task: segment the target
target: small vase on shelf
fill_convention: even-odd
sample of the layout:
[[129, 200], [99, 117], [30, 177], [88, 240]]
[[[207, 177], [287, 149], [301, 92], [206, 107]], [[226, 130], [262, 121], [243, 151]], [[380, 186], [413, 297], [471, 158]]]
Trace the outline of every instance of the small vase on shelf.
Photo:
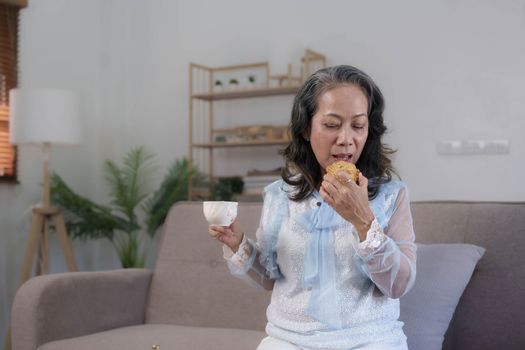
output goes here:
[[255, 75], [251, 75], [249, 76], [248, 77], [248, 88], [253, 89], [255, 89], [257, 87], [256, 83], [256, 79]]
[[233, 78], [229, 80], [229, 86], [230, 90], [237, 90], [239, 87], [239, 81], [235, 78]]
[[221, 80], [216, 80], [214, 84], [213, 92], [217, 93], [218, 92], [222, 92], [224, 88], [223, 84]]

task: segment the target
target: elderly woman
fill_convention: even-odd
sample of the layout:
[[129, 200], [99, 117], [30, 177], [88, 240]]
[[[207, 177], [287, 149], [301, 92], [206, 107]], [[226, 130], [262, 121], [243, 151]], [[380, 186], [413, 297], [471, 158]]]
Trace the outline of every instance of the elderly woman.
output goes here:
[[[392, 178], [393, 170], [389, 156], [394, 152], [380, 141], [386, 130], [383, 120], [384, 100], [379, 89], [370, 77], [355, 67], [344, 65], [322, 69], [309, 77], [295, 97], [290, 124], [291, 143], [282, 151], [286, 164], [282, 173], [282, 179], [268, 186], [264, 192], [264, 204], [256, 242], [246, 238], [236, 220], [230, 227], [210, 227], [209, 234], [223, 243], [224, 255], [233, 274], [254, 281], [273, 292], [267, 311], [267, 337], [259, 344], [258, 350], [286, 349], [408, 349], [399, 316], [399, 300], [415, 283], [416, 249], [407, 189], [403, 183]], [[355, 164], [361, 173], [355, 183], [344, 170], [334, 175], [327, 173], [327, 166], [340, 161]]]

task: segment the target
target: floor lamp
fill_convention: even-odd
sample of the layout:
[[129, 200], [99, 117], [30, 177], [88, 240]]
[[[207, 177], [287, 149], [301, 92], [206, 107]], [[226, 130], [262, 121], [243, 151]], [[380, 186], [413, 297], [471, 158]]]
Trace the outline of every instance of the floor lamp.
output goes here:
[[[19, 285], [28, 280], [32, 275], [35, 259], [36, 261], [35, 275], [47, 274], [49, 264], [49, 227], [53, 224], [69, 271], [76, 271], [77, 267], [67, 232], [63, 216], [60, 210], [51, 206], [50, 195], [49, 159], [51, 146], [58, 144], [76, 144], [80, 143], [79, 109], [78, 100], [75, 94], [69, 91], [54, 89], [12, 89], [10, 93], [9, 103], [10, 109], [10, 142], [17, 145], [28, 144], [39, 145], [43, 150], [43, 183], [41, 203], [32, 209], [32, 219]], [[8, 332], [5, 349], [10, 349], [10, 332]]]

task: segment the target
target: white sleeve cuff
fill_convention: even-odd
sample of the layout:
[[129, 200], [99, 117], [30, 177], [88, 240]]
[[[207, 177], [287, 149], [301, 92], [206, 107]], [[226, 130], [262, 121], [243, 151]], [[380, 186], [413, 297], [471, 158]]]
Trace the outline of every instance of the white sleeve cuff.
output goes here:
[[240, 246], [235, 254], [228, 246], [223, 244], [223, 257], [228, 261], [239, 268], [243, 268], [250, 259], [252, 252], [253, 247], [248, 240], [244, 233]]
[[358, 254], [363, 257], [369, 255], [379, 249], [388, 238], [383, 232], [379, 224], [375, 218], [372, 223], [370, 228], [367, 233], [366, 239], [358, 244], [357, 247]]

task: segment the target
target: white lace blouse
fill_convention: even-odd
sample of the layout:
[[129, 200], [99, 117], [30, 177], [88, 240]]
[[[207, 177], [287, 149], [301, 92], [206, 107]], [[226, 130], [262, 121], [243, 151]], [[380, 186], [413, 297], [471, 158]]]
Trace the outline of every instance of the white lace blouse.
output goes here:
[[[312, 234], [305, 229], [296, 218], [307, 212], [316, 210], [321, 206], [322, 200], [318, 192], [299, 202], [290, 201], [282, 191], [287, 185], [280, 181], [266, 188], [260, 224], [256, 234], [257, 242], [245, 238], [236, 254], [224, 245], [224, 255], [233, 274], [245, 279], [250, 269], [261, 271], [261, 264], [267, 268], [260, 275], [261, 281], [271, 275], [274, 280], [271, 302], [267, 310], [268, 323], [266, 329], [268, 334], [305, 348], [326, 349], [350, 349], [371, 346], [383, 346], [390, 349], [406, 349], [406, 341], [399, 318], [399, 298], [411, 288], [415, 281], [416, 249], [407, 189], [401, 181], [393, 181], [381, 186], [378, 196], [369, 203], [376, 218], [362, 243], [353, 225], [343, 219], [341, 224], [329, 230], [331, 244], [321, 249], [333, 249], [333, 265], [328, 267], [333, 270], [333, 298], [322, 299], [322, 295], [328, 284], [321, 279], [320, 290], [321, 297], [313, 298], [311, 288], [305, 286], [305, 258]], [[311, 312], [312, 302], [327, 300], [326, 308], [330, 310], [329, 320], [314, 318]], [[273, 262], [277, 273], [273, 273], [264, 260], [264, 251], [273, 253]], [[319, 305], [321, 310], [326, 305]]]

